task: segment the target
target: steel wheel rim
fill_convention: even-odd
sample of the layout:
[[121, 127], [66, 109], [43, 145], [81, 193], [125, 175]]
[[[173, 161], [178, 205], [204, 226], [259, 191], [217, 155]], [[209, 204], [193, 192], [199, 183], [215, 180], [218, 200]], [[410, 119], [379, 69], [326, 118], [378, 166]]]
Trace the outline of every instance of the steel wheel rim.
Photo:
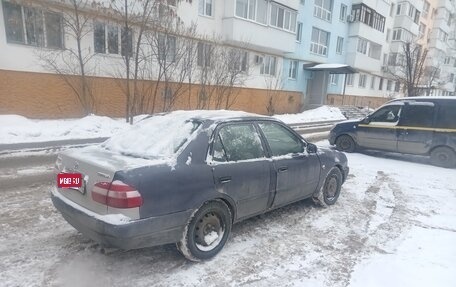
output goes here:
[[325, 191], [325, 195], [327, 200], [333, 200], [336, 196], [338, 184], [337, 180], [335, 177], [331, 177], [327, 183], [326, 186]]
[[225, 233], [225, 229], [223, 221], [220, 216], [216, 213], [211, 211], [203, 215], [197, 222], [195, 226], [194, 239], [195, 244], [197, 248], [201, 251], [210, 251], [214, 249], [219, 245], [222, 240]]

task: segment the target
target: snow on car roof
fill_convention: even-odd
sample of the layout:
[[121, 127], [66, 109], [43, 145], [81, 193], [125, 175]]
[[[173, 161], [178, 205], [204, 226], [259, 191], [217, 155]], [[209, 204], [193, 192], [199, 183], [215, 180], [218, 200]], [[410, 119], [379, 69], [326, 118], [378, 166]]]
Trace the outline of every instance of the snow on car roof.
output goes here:
[[175, 159], [177, 154], [184, 149], [186, 145], [202, 131], [201, 125], [193, 120], [207, 120], [215, 122], [233, 119], [252, 118], [252, 117], [259, 118], [262, 116], [244, 112], [220, 110], [212, 111], [177, 111], [159, 114], [146, 118], [138, 122], [125, 132], [117, 134], [102, 144], [102, 147], [110, 151], [119, 153], [125, 155], [150, 159]]

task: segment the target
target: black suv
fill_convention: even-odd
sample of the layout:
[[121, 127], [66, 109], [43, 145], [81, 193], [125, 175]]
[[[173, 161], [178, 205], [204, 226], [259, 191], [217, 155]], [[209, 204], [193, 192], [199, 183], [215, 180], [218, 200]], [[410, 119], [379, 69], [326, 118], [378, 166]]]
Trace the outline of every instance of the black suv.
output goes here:
[[335, 125], [330, 132], [329, 140], [330, 144], [335, 145], [337, 149], [351, 153], [357, 149], [370, 149], [420, 155], [429, 155], [433, 164], [444, 167], [453, 167], [456, 163], [456, 97], [411, 97], [393, 100], [385, 104], [363, 119], [345, 121]]

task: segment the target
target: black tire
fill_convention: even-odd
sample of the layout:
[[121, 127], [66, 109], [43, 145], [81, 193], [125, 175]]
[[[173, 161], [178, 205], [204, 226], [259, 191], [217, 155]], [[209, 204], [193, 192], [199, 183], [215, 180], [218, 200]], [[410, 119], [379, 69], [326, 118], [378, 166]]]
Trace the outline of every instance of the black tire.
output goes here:
[[437, 147], [431, 151], [430, 157], [431, 161], [432, 164], [438, 166], [448, 168], [455, 166], [456, 162], [456, 155], [454, 151], [451, 148], [447, 147]]
[[348, 152], [350, 153], [355, 151], [356, 147], [356, 146], [355, 142], [351, 136], [347, 135], [340, 135], [336, 140], [335, 145], [336, 143], [336, 148], [341, 151]]
[[[197, 210], [191, 218], [185, 229], [182, 239], [177, 244], [178, 250], [188, 259], [192, 261], [201, 261], [209, 259], [215, 256], [224, 246], [230, 233], [232, 225], [232, 217], [229, 207], [223, 202], [218, 200], [205, 203], [201, 208]], [[211, 242], [207, 243], [209, 239]]]
[[318, 193], [314, 195], [312, 199], [316, 204], [320, 206], [325, 207], [335, 204], [340, 194], [342, 182], [342, 174], [339, 168], [333, 167], [329, 172], [327, 176], [323, 185]]

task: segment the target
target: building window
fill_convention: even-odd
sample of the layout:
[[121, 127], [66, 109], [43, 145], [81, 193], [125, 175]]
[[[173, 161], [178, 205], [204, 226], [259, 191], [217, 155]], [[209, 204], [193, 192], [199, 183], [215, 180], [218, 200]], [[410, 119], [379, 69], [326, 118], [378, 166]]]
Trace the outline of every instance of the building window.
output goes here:
[[440, 41], [447, 42], [448, 36], [448, 34], [441, 29], [439, 28], [438, 38]]
[[208, 16], [213, 16], [213, 0], [199, 0], [199, 5], [198, 9], [199, 15]]
[[422, 23], [420, 23], [419, 26], [419, 38], [421, 38], [425, 36], [426, 29], [426, 25]]
[[339, 17], [340, 21], [345, 22], [347, 17], [347, 6], [345, 4], [341, 4], [340, 9], [340, 13]]
[[246, 51], [241, 50], [237, 49], [231, 49], [229, 54], [230, 68], [233, 70], [238, 71], [247, 72], [248, 66], [248, 52]]
[[100, 53], [119, 54], [119, 51], [123, 57], [128, 53], [130, 57], [133, 52], [133, 38], [132, 31], [130, 28], [128, 34], [124, 27], [121, 29], [121, 33], [119, 33], [119, 27], [116, 25], [107, 25], [103, 23], [99, 22], [94, 22], [94, 53]]
[[423, 6], [422, 12], [422, 16], [423, 18], [427, 18], [429, 12], [430, 4], [428, 1], [424, 1]]
[[340, 37], [337, 37], [336, 53], [341, 54], [342, 54], [343, 48], [343, 46], [344, 38]]
[[366, 74], [360, 74], [359, 76], [359, 80], [358, 85], [360, 88], [365, 88], [366, 86]]
[[236, 16], [247, 19], [255, 21], [263, 24], [267, 24], [267, 20], [268, 2], [265, 0], [236, 0]]
[[358, 38], [357, 52], [364, 54], [367, 54], [367, 51], [368, 41], [362, 38]]
[[262, 65], [260, 68], [260, 74], [267, 75], [275, 76], [276, 72], [276, 64], [277, 60], [276, 57], [267, 55], [268, 56], [264, 56], [263, 60]]
[[337, 74], [330, 74], [330, 84], [333, 85], [338, 85], [338, 81], [339, 75]]
[[47, 11], [43, 11], [35, 8], [22, 6], [18, 4], [3, 1], [3, 10], [6, 34], [7, 41], [11, 43], [17, 43], [35, 46], [63, 49], [63, 18], [61, 14]]
[[159, 34], [158, 37], [158, 57], [159, 61], [164, 62], [175, 62], [176, 46], [176, 37], [174, 36]]
[[380, 14], [371, 8], [364, 4], [356, 4], [352, 6], [352, 15], [354, 19], [354, 21], [358, 21], [363, 23], [379, 31], [384, 32], [385, 24], [385, 17]]
[[445, 65], [449, 65], [451, 60], [451, 57], [448, 56], [444, 58], [444, 63]]
[[299, 42], [301, 42], [302, 38], [302, 33], [303, 23], [299, 22], [298, 21], [297, 26], [296, 41]]
[[319, 29], [314, 27], [312, 29], [310, 52], [313, 53], [320, 55], [327, 56], [329, 44], [329, 37], [330, 33]]
[[101, 23], [95, 21], [94, 26], [94, 49], [95, 53], [106, 53], [106, 38], [105, 25]]
[[396, 28], [394, 29], [393, 30], [393, 35], [392, 40], [395, 41], [401, 41], [408, 42], [412, 41], [413, 37], [413, 34], [410, 32], [404, 29], [400, 28]]
[[373, 76], [371, 78], [370, 89], [374, 89], [375, 85], [376, 76], [371, 75]]
[[297, 15], [296, 11], [286, 8], [283, 6], [279, 5], [274, 2], [272, 2], [271, 6], [270, 25], [281, 29], [293, 32], [297, 31], [296, 30], [296, 21]]
[[211, 61], [212, 47], [210, 44], [201, 42], [198, 42], [197, 47], [197, 65], [201, 67], [208, 67], [211, 65]]
[[107, 38], [108, 40], [108, 53], [111, 54], [119, 54], [119, 38], [118, 27], [113, 25], [109, 25], [107, 30], [108, 32]]
[[353, 86], [354, 82], [354, 74], [346, 74], [346, 82], [347, 86]]
[[381, 90], [379, 91], [383, 90], [383, 79], [384, 78], [380, 77], [378, 90]]
[[400, 82], [398, 81], [395, 82], [395, 86], [394, 90], [395, 92], [399, 92], [400, 90]]
[[393, 88], [392, 87], [393, 81], [391, 80], [387, 80], [387, 88], [386, 86], [387, 91], [392, 91]]
[[386, 37], [386, 41], [389, 41], [390, 39], [391, 31], [392, 30], [388, 28], [387, 30]]
[[331, 21], [332, 7], [332, 0], [315, 0], [314, 3], [314, 16], [327, 21]]
[[295, 60], [291, 61], [290, 61], [288, 77], [290, 79], [297, 79], [297, 73], [298, 61], [293, 61]]

